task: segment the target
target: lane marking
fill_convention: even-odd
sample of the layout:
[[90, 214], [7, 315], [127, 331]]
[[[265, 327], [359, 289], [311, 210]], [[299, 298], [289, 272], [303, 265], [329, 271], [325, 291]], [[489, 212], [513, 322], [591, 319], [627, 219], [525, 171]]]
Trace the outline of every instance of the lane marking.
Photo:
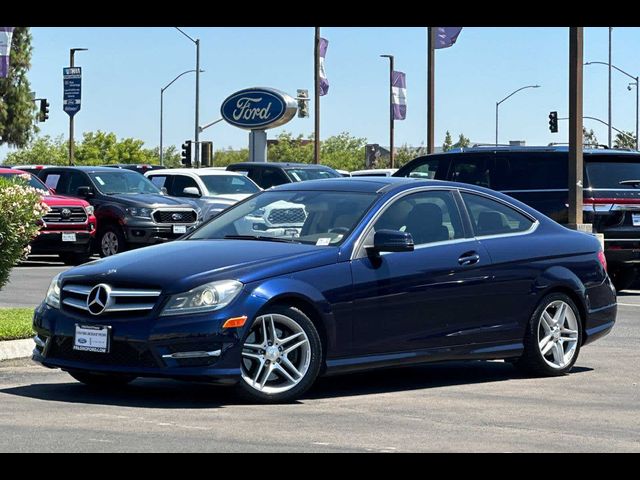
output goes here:
[[617, 303], [618, 304], [616, 305], [623, 306], [640, 307], [640, 304], [635, 304], [621, 303]]

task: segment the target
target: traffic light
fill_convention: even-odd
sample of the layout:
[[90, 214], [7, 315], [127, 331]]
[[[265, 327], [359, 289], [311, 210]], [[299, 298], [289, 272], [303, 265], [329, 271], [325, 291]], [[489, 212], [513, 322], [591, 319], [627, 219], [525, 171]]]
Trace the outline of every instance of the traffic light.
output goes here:
[[182, 164], [189, 168], [193, 167], [192, 166], [191, 153], [192, 140], [188, 140], [183, 144], [182, 145], [182, 158], [181, 160]]
[[39, 121], [41, 122], [45, 122], [49, 117], [49, 107], [50, 105], [47, 99], [41, 99], [40, 102], [40, 108]]
[[213, 166], [213, 142], [209, 141], [201, 142], [201, 163], [202, 167], [209, 167]]
[[297, 89], [298, 114], [298, 118], [305, 118], [309, 117], [309, 99], [308, 90]]
[[552, 134], [553, 133], [557, 133], [558, 131], [558, 114], [556, 111], [552, 111], [549, 115], [549, 128]]

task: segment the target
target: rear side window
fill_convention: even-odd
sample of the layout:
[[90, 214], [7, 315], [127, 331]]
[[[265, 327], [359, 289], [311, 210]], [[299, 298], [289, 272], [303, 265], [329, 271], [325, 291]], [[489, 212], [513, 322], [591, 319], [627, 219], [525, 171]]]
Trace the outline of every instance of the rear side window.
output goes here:
[[48, 174], [45, 179], [45, 183], [48, 188], [57, 189], [61, 176], [60, 174]]
[[396, 174], [393, 176], [402, 176], [421, 179], [432, 179], [447, 180], [447, 173], [448, 161], [441, 156], [429, 156], [412, 161], [411, 165], [404, 167]]
[[568, 178], [568, 155], [563, 153], [555, 154], [538, 152], [525, 154], [501, 155], [496, 156], [493, 165], [489, 166], [490, 172], [489, 188], [496, 190], [526, 191], [531, 190], [566, 190]]
[[483, 236], [509, 234], [527, 231], [531, 228], [534, 222], [523, 214], [504, 204], [483, 196], [463, 192], [462, 196], [471, 219], [476, 236]]
[[260, 180], [260, 186], [265, 189], [267, 189], [273, 186], [277, 186], [285, 183], [289, 183], [283, 172], [277, 169], [270, 168], [266, 168], [262, 170], [262, 174]]
[[488, 157], [482, 156], [472, 156], [462, 155], [454, 160], [453, 164], [452, 181], [481, 186], [489, 188], [490, 182], [491, 171], [490, 167], [492, 163]]

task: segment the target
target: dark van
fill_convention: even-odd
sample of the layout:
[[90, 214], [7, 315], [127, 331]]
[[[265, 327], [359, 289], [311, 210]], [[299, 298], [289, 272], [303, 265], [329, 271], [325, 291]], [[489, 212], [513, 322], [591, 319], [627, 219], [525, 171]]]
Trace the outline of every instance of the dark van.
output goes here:
[[[394, 176], [449, 180], [483, 186], [502, 192], [524, 202], [562, 224], [568, 224], [568, 147], [477, 147], [418, 157], [399, 169]], [[594, 232], [605, 234], [605, 252], [609, 267], [609, 273], [618, 291], [627, 288], [635, 281], [640, 263], [640, 153], [614, 149], [584, 149], [584, 222], [593, 224]]]

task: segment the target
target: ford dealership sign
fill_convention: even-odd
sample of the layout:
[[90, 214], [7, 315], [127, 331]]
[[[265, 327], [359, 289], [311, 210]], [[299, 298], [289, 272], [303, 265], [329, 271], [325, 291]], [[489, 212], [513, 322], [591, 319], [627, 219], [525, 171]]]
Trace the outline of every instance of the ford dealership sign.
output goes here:
[[257, 87], [242, 90], [230, 95], [223, 103], [221, 109], [221, 115], [227, 122], [240, 128], [251, 130], [262, 130], [280, 126], [290, 121], [295, 115], [297, 111], [297, 104], [295, 99], [283, 92], [272, 88]]

